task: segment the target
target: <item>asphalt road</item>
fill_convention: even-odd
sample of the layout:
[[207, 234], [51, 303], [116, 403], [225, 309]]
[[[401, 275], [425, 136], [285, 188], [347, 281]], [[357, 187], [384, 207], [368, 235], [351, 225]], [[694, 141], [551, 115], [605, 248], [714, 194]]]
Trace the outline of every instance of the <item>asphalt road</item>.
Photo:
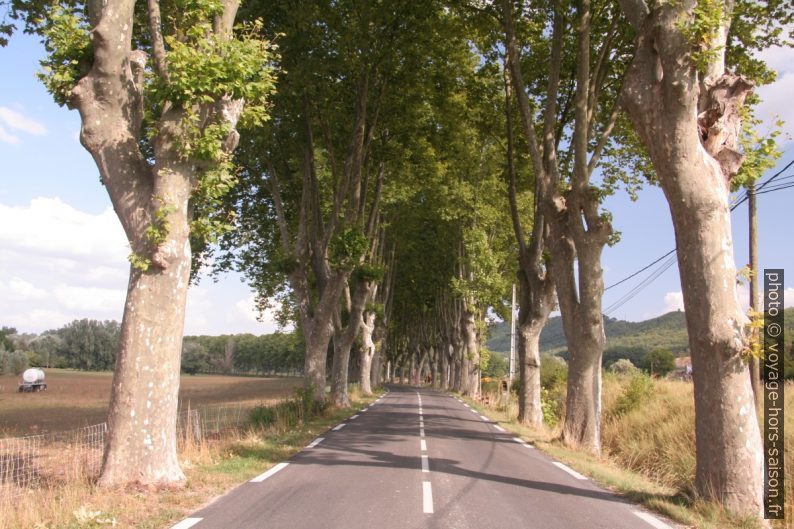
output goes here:
[[491, 528], [554, 529], [659, 529], [672, 527], [640, 508], [603, 489], [512, 436], [453, 397], [430, 389], [395, 386], [375, 404], [326, 432], [298, 454], [224, 495], [171, 529], [356, 529], [361, 528], [390, 529], [487, 529]]

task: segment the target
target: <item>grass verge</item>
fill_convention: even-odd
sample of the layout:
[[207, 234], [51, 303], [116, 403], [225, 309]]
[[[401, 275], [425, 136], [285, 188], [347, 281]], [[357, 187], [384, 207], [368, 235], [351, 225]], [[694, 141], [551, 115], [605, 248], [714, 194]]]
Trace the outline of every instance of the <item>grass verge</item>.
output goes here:
[[[65, 483], [29, 491], [18, 497], [4, 499], [0, 496], [0, 529], [96, 529], [108, 527], [149, 529], [169, 527], [213, 499], [300, 451], [319, 434], [366, 406], [377, 397], [363, 397], [351, 390], [351, 408], [326, 409], [313, 417], [304, 417], [296, 424], [289, 419], [271, 421], [265, 426], [258, 426], [222, 437], [184, 446], [178, 454], [188, 480], [183, 488], [153, 490], [139, 487], [129, 487], [121, 490], [99, 489], [87, 480]], [[281, 412], [289, 411], [290, 406], [278, 405]]]

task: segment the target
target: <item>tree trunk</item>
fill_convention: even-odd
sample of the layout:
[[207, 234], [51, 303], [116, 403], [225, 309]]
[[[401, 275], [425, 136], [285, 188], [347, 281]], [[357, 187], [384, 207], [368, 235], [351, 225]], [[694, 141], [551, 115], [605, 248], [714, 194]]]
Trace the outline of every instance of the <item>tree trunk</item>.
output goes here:
[[518, 421], [534, 428], [540, 428], [543, 424], [543, 416], [541, 403], [540, 352], [539, 345], [540, 335], [545, 321], [539, 324], [534, 321], [525, 325], [521, 325], [518, 330], [518, 356], [520, 367], [520, 389], [518, 397]]
[[690, 59], [690, 45], [678, 22], [691, 15], [696, 6], [694, 0], [689, 0], [664, 9], [650, 8], [642, 2], [622, 1], [621, 5], [638, 32], [637, 48], [627, 78], [623, 101], [630, 117], [647, 149], [670, 207], [675, 232], [679, 267], [693, 368], [696, 420], [696, 488], [703, 497], [720, 502], [734, 512], [761, 516], [763, 511], [762, 448], [748, 368], [742, 357], [746, 343], [745, 316], [738, 301], [729, 209], [729, 181], [739, 170], [743, 157], [738, 153], [739, 109], [752, 86], [743, 79], [720, 71], [703, 81]]
[[566, 409], [562, 438], [567, 445], [599, 454], [601, 449], [600, 434], [602, 376], [601, 367], [604, 339], [601, 321], [595, 322], [582, 325], [570, 336], [566, 335], [569, 354]]
[[379, 387], [384, 379], [383, 369], [382, 354], [378, 347], [376, 345], [375, 352], [372, 362], [372, 367], [370, 373], [370, 382], [371, 388], [375, 388]]
[[178, 209], [169, 214], [166, 239], [158, 249], [158, 265], [151, 265], [147, 272], [131, 267], [108, 415], [108, 434], [99, 485], [106, 486], [135, 482], [147, 484], [181, 483], [185, 479], [178, 462], [176, 451], [176, 427], [184, 314], [191, 267], [187, 205], [193, 176], [188, 168], [176, 164], [171, 167], [159, 168], [158, 189], [159, 200]]
[[328, 348], [332, 333], [331, 323], [329, 322], [325, 325], [326, 330], [316, 334], [313, 333], [306, 337], [306, 353], [304, 367], [306, 386], [313, 391], [315, 400], [319, 403], [325, 403], [326, 367]]
[[463, 329], [465, 342], [465, 351], [464, 356], [466, 361], [465, 379], [463, 383], [463, 389], [464, 395], [475, 397], [479, 395], [479, 380], [480, 382], [479, 367], [480, 358], [479, 351], [479, 346], [476, 329], [476, 315], [473, 310], [466, 309], [464, 313]]
[[361, 350], [360, 361], [361, 367], [359, 380], [361, 391], [364, 395], [371, 395], [372, 391], [371, 386], [371, 372], [373, 361], [375, 354], [375, 345], [373, 339], [373, 335], [375, 327], [375, 323], [376, 313], [370, 312], [365, 314], [361, 327], [362, 345]]

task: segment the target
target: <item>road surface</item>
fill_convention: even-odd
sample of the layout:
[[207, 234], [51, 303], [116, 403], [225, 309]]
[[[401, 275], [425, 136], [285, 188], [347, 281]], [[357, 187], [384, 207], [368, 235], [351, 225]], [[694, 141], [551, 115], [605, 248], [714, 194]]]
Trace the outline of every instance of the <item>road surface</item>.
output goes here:
[[237, 488], [177, 524], [171, 529], [367, 529], [486, 529], [490, 528], [555, 529], [663, 529], [671, 526], [553, 460], [508, 433], [455, 398], [430, 389], [395, 386], [370, 407], [324, 433], [301, 452]]

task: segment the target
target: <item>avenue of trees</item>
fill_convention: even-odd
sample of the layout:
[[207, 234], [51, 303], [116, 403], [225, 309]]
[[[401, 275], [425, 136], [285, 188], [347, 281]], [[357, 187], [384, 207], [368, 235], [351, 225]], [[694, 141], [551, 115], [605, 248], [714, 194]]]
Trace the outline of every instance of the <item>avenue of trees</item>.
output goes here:
[[[639, 185], [660, 185], [669, 203], [676, 239], [696, 397], [697, 493], [737, 512], [758, 516], [762, 508], [761, 443], [747, 364], [753, 350], [747, 319], [738, 302], [729, 210], [731, 190], [756, 180], [778, 153], [753, 130], [754, 87], [775, 79], [756, 53], [772, 45], [791, 45], [792, 6], [786, 1], [722, 0], [545, 0], [297, 1], [177, 0], [173, 2], [11, 0], [18, 26], [41, 36], [47, 53], [40, 76], [57, 103], [80, 111], [82, 145], [91, 153], [132, 248], [129, 284], [116, 359], [107, 446], [99, 485], [180, 483], [185, 479], [176, 457], [175, 424], [186, 289], [203, 268], [241, 271], [255, 293], [261, 309], [275, 306], [302, 337], [305, 380], [317, 401], [345, 407], [351, 371], [366, 394], [373, 384], [396, 378], [477, 395], [491, 354], [482, 346], [491, 312], [507, 318], [510, 284], [518, 283], [519, 421], [535, 427], [542, 425], [540, 334], [553, 309], [559, 309], [569, 357], [562, 439], [569, 446], [600, 454], [602, 363], [605, 344], [601, 251], [620, 240], [602, 201], [613, 192], [634, 193]], [[198, 340], [185, 342], [193, 358], [218, 346]]]

